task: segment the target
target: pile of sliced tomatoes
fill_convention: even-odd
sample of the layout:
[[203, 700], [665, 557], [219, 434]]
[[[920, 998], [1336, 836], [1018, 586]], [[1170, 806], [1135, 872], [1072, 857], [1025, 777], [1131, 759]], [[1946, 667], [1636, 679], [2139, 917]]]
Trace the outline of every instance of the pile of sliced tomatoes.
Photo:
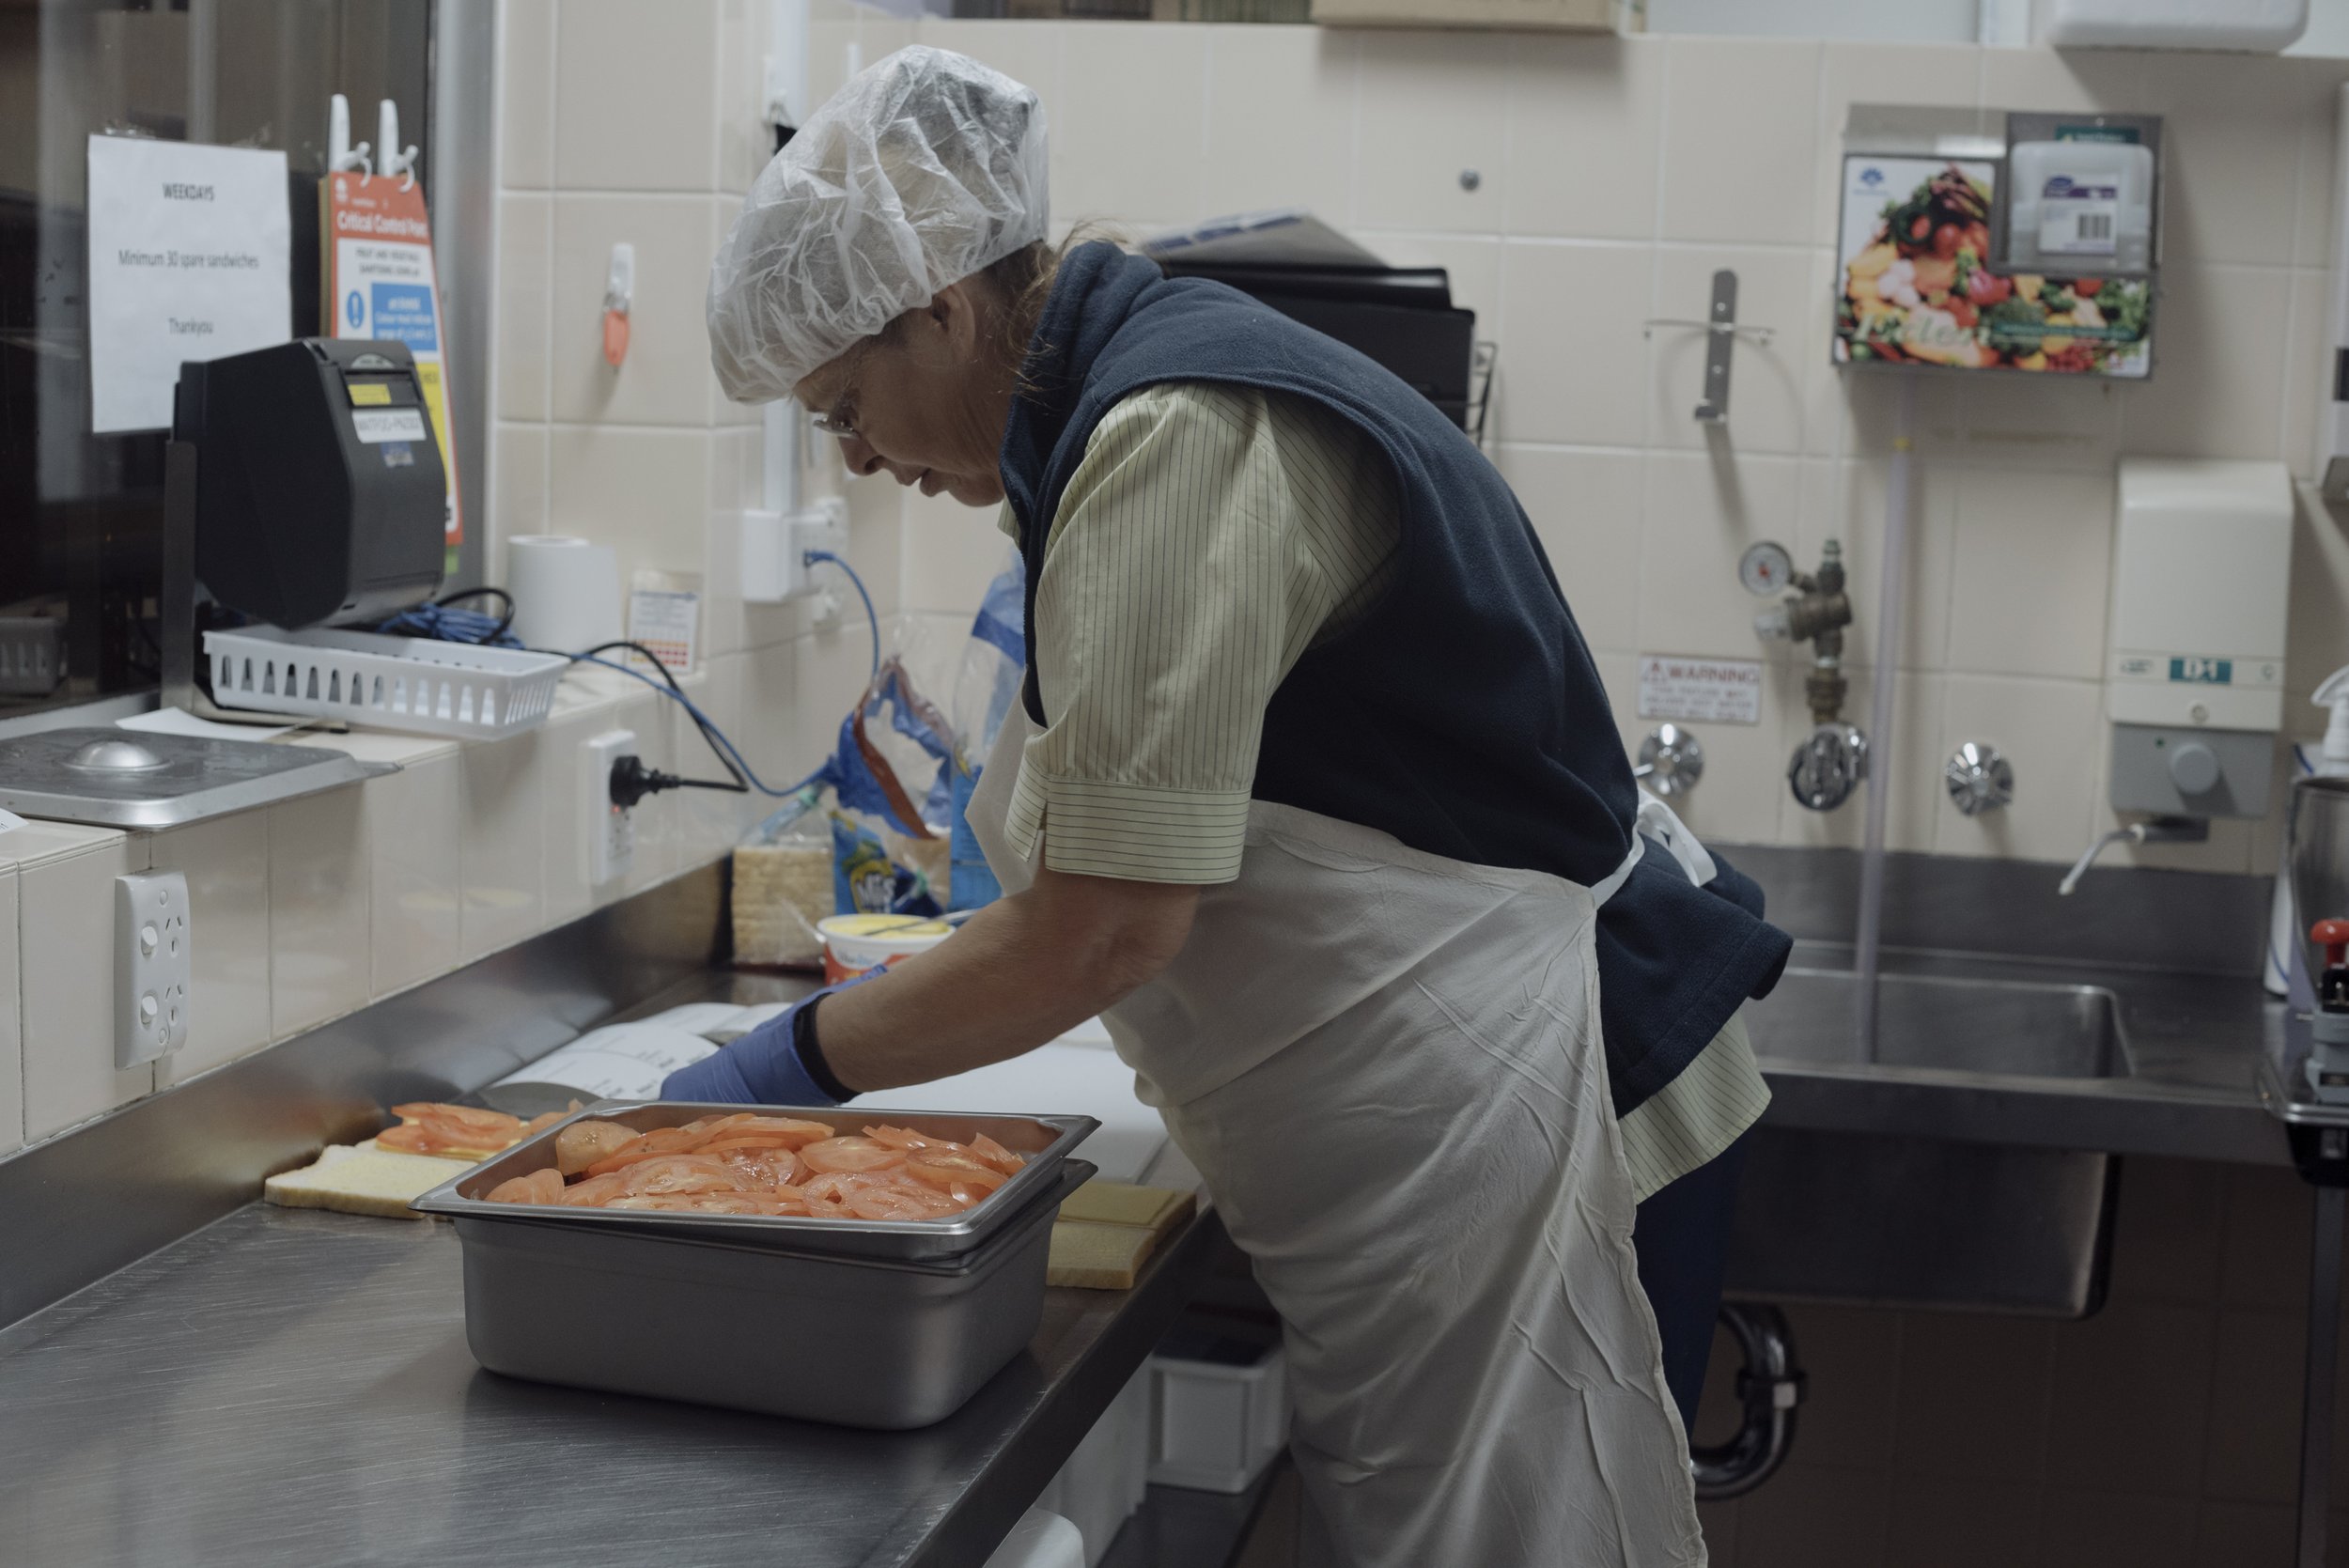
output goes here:
[[841, 1135], [831, 1125], [787, 1117], [746, 1112], [698, 1119], [683, 1126], [637, 1133], [616, 1123], [591, 1118], [565, 1127], [555, 1139], [556, 1164], [504, 1182], [485, 1195], [490, 1202], [680, 1212], [895, 1220], [950, 1219], [978, 1204], [1022, 1169], [1024, 1158], [982, 1134], [967, 1144], [888, 1126], [866, 1126], [861, 1135]]

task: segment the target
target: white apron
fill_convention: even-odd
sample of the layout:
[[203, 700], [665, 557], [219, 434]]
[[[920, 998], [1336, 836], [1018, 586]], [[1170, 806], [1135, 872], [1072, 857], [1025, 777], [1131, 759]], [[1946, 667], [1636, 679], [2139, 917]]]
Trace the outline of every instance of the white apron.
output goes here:
[[[1411, 850], [1383, 832], [1261, 801], [1252, 807], [1239, 878], [1203, 890], [1192, 935], [1170, 969], [1104, 1016], [1114, 1044], [1211, 1192], [1218, 1210], [1283, 1318], [1295, 1415], [1291, 1448], [1311, 1502], [1306, 1561], [1355, 1568], [1657, 1568], [1704, 1563], [1687, 1452], [1632, 1250], [1633, 1203], [1601, 1050], [1594, 937], [1595, 908], [1629, 874], [1630, 860], [1597, 891], [1544, 874], [1481, 867]], [[1020, 747], [1033, 728], [1015, 707], [971, 801], [970, 823], [1007, 893], [1034, 880], [1003, 831]]]

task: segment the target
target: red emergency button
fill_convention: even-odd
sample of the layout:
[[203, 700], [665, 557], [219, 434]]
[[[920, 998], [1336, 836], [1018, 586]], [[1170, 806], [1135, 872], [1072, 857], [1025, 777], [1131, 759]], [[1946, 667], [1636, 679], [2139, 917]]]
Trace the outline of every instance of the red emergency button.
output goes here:
[[2325, 949], [2327, 968], [2340, 968], [2349, 965], [2349, 919], [2331, 918], [2317, 922], [2310, 929], [2310, 936], [2311, 942]]

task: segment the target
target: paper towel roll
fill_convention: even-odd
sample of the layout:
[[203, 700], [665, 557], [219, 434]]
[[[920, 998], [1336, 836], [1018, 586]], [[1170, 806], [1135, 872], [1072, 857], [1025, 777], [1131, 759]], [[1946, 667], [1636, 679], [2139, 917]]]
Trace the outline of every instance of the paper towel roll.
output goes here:
[[614, 550], [571, 536], [526, 534], [509, 539], [506, 587], [514, 598], [515, 615], [512, 629], [530, 648], [575, 653], [621, 637], [623, 625]]

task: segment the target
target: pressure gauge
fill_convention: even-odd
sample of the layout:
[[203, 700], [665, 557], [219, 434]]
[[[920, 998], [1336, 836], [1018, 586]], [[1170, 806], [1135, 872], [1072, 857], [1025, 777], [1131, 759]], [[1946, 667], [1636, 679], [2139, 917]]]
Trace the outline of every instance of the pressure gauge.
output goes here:
[[1765, 541], [1753, 545], [1744, 553], [1739, 565], [1739, 577], [1744, 587], [1756, 597], [1768, 597], [1783, 591], [1791, 584], [1794, 574], [1792, 558], [1786, 549], [1774, 542]]

